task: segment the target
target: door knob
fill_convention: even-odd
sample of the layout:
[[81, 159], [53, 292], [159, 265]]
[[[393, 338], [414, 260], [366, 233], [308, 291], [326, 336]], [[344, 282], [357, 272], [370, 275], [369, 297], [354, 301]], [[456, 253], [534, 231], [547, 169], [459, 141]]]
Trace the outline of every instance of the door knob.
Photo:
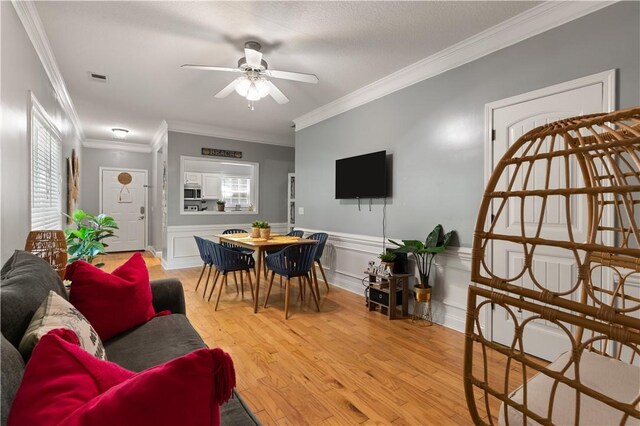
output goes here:
[[144, 220], [145, 216], [140, 216], [139, 215], [138, 220]]

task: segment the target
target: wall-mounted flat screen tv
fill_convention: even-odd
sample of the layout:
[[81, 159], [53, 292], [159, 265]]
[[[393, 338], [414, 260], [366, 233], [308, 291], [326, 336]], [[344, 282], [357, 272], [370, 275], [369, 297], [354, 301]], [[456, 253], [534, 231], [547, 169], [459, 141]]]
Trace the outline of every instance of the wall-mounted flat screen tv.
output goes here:
[[381, 151], [363, 155], [336, 160], [335, 193], [335, 199], [366, 198], [382, 198], [387, 196], [387, 181], [386, 158], [386, 151]]

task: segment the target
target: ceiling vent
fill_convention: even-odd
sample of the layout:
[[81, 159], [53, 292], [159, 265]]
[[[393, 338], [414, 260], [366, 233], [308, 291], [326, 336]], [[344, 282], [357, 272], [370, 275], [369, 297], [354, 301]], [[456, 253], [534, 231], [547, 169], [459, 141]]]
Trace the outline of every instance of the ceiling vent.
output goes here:
[[107, 83], [108, 79], [109, 78], [105, 75], [97, 73], [91, 72], [89, 70], [89, 74], [90, 80], [91, 80], [104, 83]]

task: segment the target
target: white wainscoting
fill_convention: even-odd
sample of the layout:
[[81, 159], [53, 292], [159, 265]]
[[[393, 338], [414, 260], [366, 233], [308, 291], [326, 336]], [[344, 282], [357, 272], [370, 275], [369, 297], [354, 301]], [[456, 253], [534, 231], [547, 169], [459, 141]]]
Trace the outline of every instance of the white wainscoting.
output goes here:
[[[436, 272], [433, 284], [433, 293], [432, 310], [434, 322], [438, 323], [458, 331], [464, 331], [466, 312], [467, 289], [470, 282], [471, 254], [471, 248], [454, 247], [435, 257]], [[306, 233], [325, 232], [329, 234], [322, 261], [328, 279], [331, 284], [363, 296], [365, 288], [361, 281], [365, 276], [364, 272], [369, 261], [374, 261], [378, 262], [377, 255], [382, 252], [382, 238], [363, 235], [331, 232], [302, 228], [296, 228]], [[415, 270], [414, 262], [410, 259], [410, 269]], [[411, 287], [416, 281], [410, 283]]]
[[[166, 256], [163, 255], [161, 262], [163, 268], [167, 270], [194, 267], [201, 266], [202, 262], [195, 241], [194, 236], [210, 239], [217, 242], [216, 235], [222, 234], [224, 230], [235, 228], [250, 230], [251, 226], [250, 222], [240, 224], [228, 224], [185, 226], [167, 226], [167, 249]], [[285, 223], [271, 223], [273, 233], [288, 233], [288, 225]]]

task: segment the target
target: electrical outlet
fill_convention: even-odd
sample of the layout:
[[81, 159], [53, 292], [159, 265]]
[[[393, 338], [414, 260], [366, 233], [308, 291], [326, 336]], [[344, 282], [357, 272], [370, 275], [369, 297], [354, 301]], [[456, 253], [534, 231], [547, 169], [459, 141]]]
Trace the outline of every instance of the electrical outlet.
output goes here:
[[304, 207], [299, 207], [298, 210], [298, 214], [300, 215], [304, 215]]

